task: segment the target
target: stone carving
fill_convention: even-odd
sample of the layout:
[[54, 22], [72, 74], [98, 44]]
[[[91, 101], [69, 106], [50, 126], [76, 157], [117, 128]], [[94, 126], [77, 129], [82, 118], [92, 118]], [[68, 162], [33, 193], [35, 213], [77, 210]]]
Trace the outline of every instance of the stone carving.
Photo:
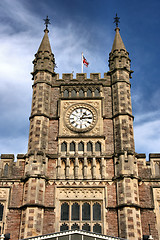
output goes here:
[[57, 192], [59, 194], [57, 194], [60, 200], [61, 199], [80, 199], [78, 200], [83, 199], [103, 199], [103, 196], [104, 188], [59, 188]]
[[7, 190], [5, 189], [0, 188], [0, 199], [6, 199], [7, 195]]

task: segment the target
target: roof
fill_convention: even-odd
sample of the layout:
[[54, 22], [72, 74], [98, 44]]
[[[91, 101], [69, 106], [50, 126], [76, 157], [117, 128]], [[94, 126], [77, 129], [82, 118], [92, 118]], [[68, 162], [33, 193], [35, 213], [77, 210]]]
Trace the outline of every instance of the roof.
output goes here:
[[51, 234], [43, 235], [35, 237], [33, 237], [22, 239], [25, 240], [42, 240], [46, 239], [53, 240], [97, 240], [101, 239], [108, 240], [116, 240], [114, 239], [121, 240], [126, 240], [119, 237], [106, 236], [106, 235], [96, 233], [88, 232], [81, 230], [66, 230], [68, 231], [59, 232]]

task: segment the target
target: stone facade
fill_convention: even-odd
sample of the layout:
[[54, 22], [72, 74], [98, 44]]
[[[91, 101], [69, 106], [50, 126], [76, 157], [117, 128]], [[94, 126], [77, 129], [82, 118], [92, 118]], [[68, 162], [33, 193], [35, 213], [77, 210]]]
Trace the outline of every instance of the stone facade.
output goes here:
[[[34, 60], [33, 83], [33, 93], [28, 146], [27, 154], [19, 154], [15, 163], [13, 154], [2, 154], [0, 164], [0, 226], [3, 233], [11, 233], [11, 240], [21, 239], [72, 229], [82, 229], [131, 240], [142, 239], [143, 235], [149, 235], [148, 223], [150, 224], [151, 232], [154, 239], [160, 239], [160, 154], [151, 154], [148, 163], [144, 154], [135, 154], [133, 130], [133, 120], [130, 89], [130, 81], [131, 75], [129, 54], [126, 50], [117, 27], [116, 29], [115, 39], [109, 58], [109, 72], [105, 73], [103, 77], [98, 73], [91, 73], [88, 80], [85, 73], [77, 73], [75, 80], [72, 74], [63, 74], [61, 80], [54, 70], [55, 62], [48, 38], [48, 30], [46, 29], [43, 39]], [[83, 115], [79, 118], [80, 126], [76, 128], [76, 123], [71, 121], [71, 114], [75, 111], [83, 111]], [[91, 115], [85, 120], [87, 112]], [[78, 210], [76, 217], [73, 212]]]

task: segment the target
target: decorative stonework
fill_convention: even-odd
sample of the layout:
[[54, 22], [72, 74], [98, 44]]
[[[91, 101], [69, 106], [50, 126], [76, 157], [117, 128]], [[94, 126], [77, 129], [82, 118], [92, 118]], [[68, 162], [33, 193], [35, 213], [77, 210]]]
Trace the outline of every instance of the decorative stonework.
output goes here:
[[77, 200], [84, 199], [103, 199], [104, 189], [102, 188], [61, 188], [57, 189], [58, 191], [58, 195], [59, 199], [79, 199]]

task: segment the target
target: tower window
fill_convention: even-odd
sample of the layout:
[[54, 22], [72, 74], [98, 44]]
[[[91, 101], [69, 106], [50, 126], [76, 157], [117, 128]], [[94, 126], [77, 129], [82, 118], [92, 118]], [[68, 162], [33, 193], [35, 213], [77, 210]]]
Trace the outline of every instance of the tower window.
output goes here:
[[69, 220], [69, 207], [68, 203], [63, 203], [61, 206], [61, 220]]
[[72, 142], [70, 144], [70, 151], [75, 151], [75, 144], [76, 143]]
[[66, 88], [63, 93], [63, 97], [67, 98], [68, 96], [69, 98], [69, 92]]
[[87, 92], [87, 97], [92, 97], [92, 93], [91, 89], [88, 89]]
[[84, 151], [84, 143], [82, 142], [81, 141], [78, 145], [78, 151]]
[[101, 220], [101, 205], [98, 203], [94, 203], [93, 208], [93, 220]]
[[63, 223], [60, 227], [60, 231], [64, 231], [69, 229], [68, 225], [64, 223], [64, 225]]
[[71, 92], [71, 97], [76, 97], [77, 95], [77, 93], [75, 89], [74, 88]]
[[95, 151], [97, 151], [101, 152], [101, 143], [100, 142], [96, 142], [95, 147]]
[[98, 87], [95, 91], [95, 97], [99, 97], [100, 95], [100, 91]]
[[2, 221], [3, 217], [4, 205], [0, 203], [0, 221]]
[[84, 203], [82, 206], [82, 220], [90, 220], [90, 204], [88, 203]]
[[93, 150], [93, 146], [91, 142], [88, 142], [87, 145], [87, 151], [88, 151], [92, 152]]
[[8, 175], [9, 166], [7, 162], [4, 167], [4, 176], [7, 177]]
[[71, 219], [74, 220], [79, 220], [80, 216], [79, 214], [80, 212], [80, 207], [78, 203], [74, 203], [72, 206], [72, 212]]
[[101, 225], [97, 223], [93, 226], [93, 232], [97, 233], [101, 233], [102, 232], [101, 227]]
[[61, 145], [61, 150], [62, 152], [66, 152], [67, 150], [67, 143], [65, 142], [64, 141]]
[[79, 93], [79, 97], [84, 97], [84, 93], [83, 89], [80, 89]]

